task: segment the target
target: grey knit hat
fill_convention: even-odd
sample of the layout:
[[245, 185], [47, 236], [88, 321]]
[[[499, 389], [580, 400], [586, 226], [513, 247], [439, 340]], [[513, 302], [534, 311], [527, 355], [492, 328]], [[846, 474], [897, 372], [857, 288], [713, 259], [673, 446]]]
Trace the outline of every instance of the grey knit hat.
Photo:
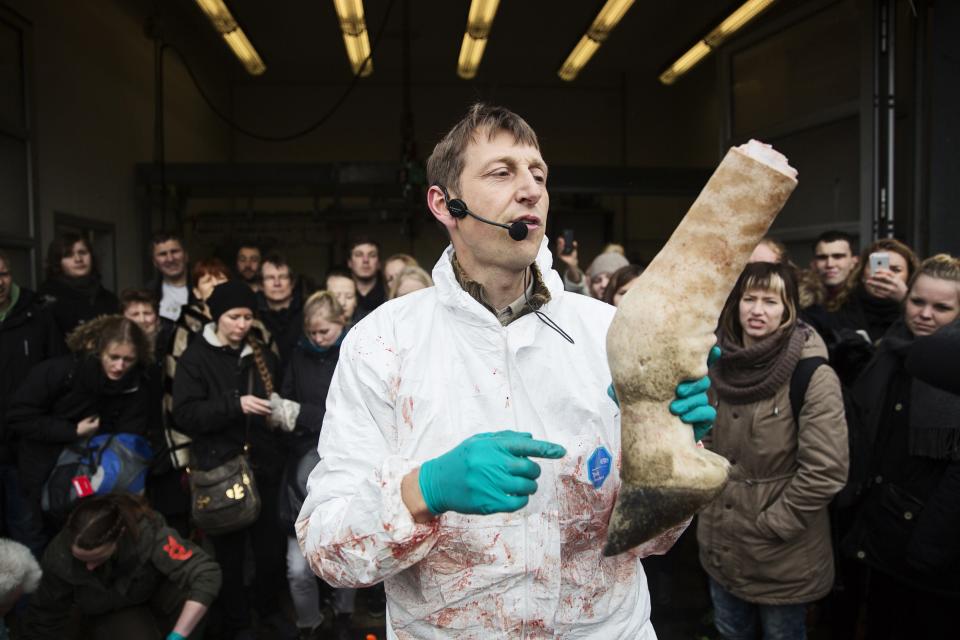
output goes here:
[[621, 254], [613, 252], [599, 254], [591, 263], [586, 272], [588, 277], [592, 278], [596, 275], [603, 273], [612, 273], [621, 268], [629, 265], [629, 261]]

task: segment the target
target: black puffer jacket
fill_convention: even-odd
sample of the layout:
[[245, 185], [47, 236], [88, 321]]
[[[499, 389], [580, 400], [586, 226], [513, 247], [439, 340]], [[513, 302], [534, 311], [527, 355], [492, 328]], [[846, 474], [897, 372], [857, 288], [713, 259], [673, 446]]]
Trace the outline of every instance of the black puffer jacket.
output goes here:
[[45, 298], [46, 306], [53, 316], [60, 331], [64, 337], [80, 324], [105, 314], [115, 314], [119, 312], [119, 303], [116, 295], [99, 285], [94, 288], [92, 292], [84, 291], [69, 285], [65, 279], [49, 279], [39, 286], [38, 293]]
[[63, 447], [79, 440], [76, 430], [78, 421], [91, 416], [100, 416], [99, 433], [132, 433], [145, 436], [147, 430], [146, 417], [149, 399], [147, 387], [143, 382], [142, 370], [137, 365], [118, 381], [108, 380], [97, 357], [67, 355], [43, 362], [32, 369], [7, 410], [8, 427], [20, 438], [18, 455], [21, 481], [26, 491], [38, 491], [52, 470]]
[[0, 463], [13, 464], [16, 458], [16, 445], [13, 436], [6, 427], [6, 407], [12, 402], [16, 388], [22, 383], [26, 374], [38, 363], [64, 353], [63, 340], [51, 315], [42, 308], [42, 300], [32, 291], [21, 287], [18, 300], [0, 324]]
[[[241, 409], [240, 396], [250, 394], [267, 399], [269, 395], [257, 370], [251, 346], [245, 344], [241, 351], [220, 345], [211, 323], [205, 327], [202, 337], [193, 341], [178, 361], [173, 386], [173, 417], [179, 429], [192, 438], [191, 451], [192, 464], [203, 470], [212, 469], [242, 452], [245, 441], [250, 445], [250, 460], [257, 475], [269, 480], [278, 481], [282, 471], [285, 453], [278, 433], [268, 427], [264, 418], [259, 416], [246, 416]], [[273, 353], [264, 348], [262, 352], [272, 380], [277, 378], [277, 359]]]

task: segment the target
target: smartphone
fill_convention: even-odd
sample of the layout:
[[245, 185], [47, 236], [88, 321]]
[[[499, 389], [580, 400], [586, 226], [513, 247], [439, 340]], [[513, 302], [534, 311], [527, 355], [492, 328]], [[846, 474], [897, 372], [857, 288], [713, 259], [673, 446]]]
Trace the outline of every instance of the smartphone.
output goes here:
[[870, 264], [870, 271], [872, 275], [880, 269], [889, 270], [889, 253], [885, 252], [875, 252], [870, 254], [869, 258]]
[[574, 250], [574, 229], [565, 229], [563, 232], [564, 248], [561, 255], [570, 255]]

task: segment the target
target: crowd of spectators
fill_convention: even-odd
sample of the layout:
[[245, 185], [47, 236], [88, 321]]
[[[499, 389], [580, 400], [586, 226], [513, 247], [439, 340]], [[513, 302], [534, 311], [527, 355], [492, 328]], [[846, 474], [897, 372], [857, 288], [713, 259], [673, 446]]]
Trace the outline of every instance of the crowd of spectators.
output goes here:
[[[50, 243], [44, 281], [33, 293], [0, 252], [0, 532], [0, 606], [21, 638], [63, 638], [81, 629], [91, 637], [252, 638], [257, 627], [284, 638], [321, 637], [322, 629], [348, 637], [357, 591], [327, 588], [313, 575], [297, 544], [295, 525], [310, 472], [318, 461], [317, 442], [340, 345], [350, 328], [383, 303], [433, 285], [430, 274], [411, 255], [395, 254], [382, 261], [377, 241], [358, 237], [348, 248], [346, 264], [330, 271], [320, 287], [295, 269], [282, 254], [245, 241], [231, 266], [211, 257], [192, 261], [180, 235], [157, 233], [150, 246], [156, 277], [142, 288], [113, 293], [104, 288], [89, 240], [68, 232]], [[725, 492], [698, 517], [697, 535], [718, 629], [724, 638], [802, 638], [810, 605], [826, 599], [839, 637], [910, 637], [904, 624], [936, 634], [948, 628], [951, 601], [960, 595], [960, 405], [956, 380], [960, 303], [960, 260], [942, 253], [922, 260], [895, 238], [877, 240], [858, 254], [854, 237], [830, 231], [817, 238], [809, 268], [793, 265], [783, 244], [770, 237], [759, 244], [718, 319], [719, 359], [710, 366], [719, 418], [706, 445], [729, 459], [734, 468]], [[142, 438], [151, 453], [145, 484], [136, 495], [93, 488], [76, 476], [67, 487], [68, 512], [55, 509], [57, 472], [69, 451], [107, 434], [104, 448], [125, 434]], [[244, 455], [260, 500], [258, 516], [240, 529], [217, 534], [196, 527], [190, 473], [210, 471]], [[566, 289], [618, 305], [644, 272], [619, 245], [609, 245], [581, 271], [577, 243], [567, 248], [559, 237], [553, 252]], [[281, 607], [287, 596], [293, 604], [294, 620]]]

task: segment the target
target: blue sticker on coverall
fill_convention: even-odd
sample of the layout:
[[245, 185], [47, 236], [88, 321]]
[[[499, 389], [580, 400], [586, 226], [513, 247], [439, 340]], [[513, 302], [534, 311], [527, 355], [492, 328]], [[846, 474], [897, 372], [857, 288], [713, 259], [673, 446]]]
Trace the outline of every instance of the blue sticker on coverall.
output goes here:
[[604, 446], [600, 446], [592, 453], [588, 459], [587, 467], [591, 482], [596, 489], [600, 488], [610, 473], [611, 463], [611, 454]]

